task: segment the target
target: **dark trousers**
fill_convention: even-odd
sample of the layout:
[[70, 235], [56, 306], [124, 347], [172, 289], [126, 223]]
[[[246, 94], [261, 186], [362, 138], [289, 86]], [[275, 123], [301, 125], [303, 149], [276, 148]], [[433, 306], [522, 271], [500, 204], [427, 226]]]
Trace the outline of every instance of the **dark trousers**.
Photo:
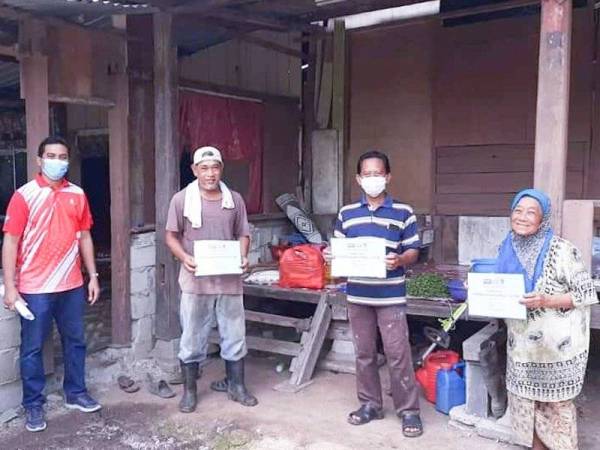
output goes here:
[[45, 294], [21, 294], [35, 318], [32, 322], [21, 318], [21, 332], [20, 365], [23, 388], [23, 405], [26, 409], [36, 406], [41, 406], [45, 401], [43, 391], [45, 384], [45, 379], [42, 354], [43, 350], [43, 345], [52, 328], [52, 321], [55, 319], [61, 338], [64, 360], [64, 381], [63, 385], [65, 396], [67, 400], [86, 392], [85, 379], [85, 360], [86, 350], [83, 319], [86, 301], [84, 288], [80, 287], [69, 291]]
[[382, 396], [382, 391], [377, 360], [377, 347], [378, 327], [382, 338], [384, 350], [389, 370], [392, 395], [395, 411], [399, 414], [406, 411], [419, 411], [418, 392], [413, 368], [406, 315], [406, 309], [405, 305], [381, 306], [371, 306], [348, 303], [348, 314], [352, 331], [356, 357], [356, 371], [357, 393], [360, 402], [379, 409], [383, 407]]

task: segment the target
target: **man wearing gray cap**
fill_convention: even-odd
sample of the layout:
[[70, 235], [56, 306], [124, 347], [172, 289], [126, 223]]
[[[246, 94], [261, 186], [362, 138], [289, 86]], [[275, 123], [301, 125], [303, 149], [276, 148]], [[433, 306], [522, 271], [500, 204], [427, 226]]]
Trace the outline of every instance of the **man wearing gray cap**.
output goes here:
[[241, 275], [232, 274], [209, 276], [195, 276], [196, 264], [193, 254], [194, 241], [205, 240], [240, 240], [242, 269], [246, 270], [248, 265], [249, 229], [245, 204], [240, 194], [231, 190], [222, 182], [223, 162], [220, 151], [213, 147], [202, 147], [194, 151], [192, 169], [196, 179], [172, 198], [169, 209], [166, 227], [166, 243], [173, 254], [181, 263], [179, 282], [181, 288], [180, 319], [182, 330], [179, 355], [184, 382], [184, 392], [178, 408], [183, 412], [194, 412], [197, 402], [197, 381], [200, 363], [206, 359], [208, 340], [212, 325], [216, 319], [220, 336], [221, 357], [225, 360], [226, 378], [211, 384], [213, 390], [227, 392], [230, 399], [246, 406], [255, 406], [259, 401], [247, 391], [244, 382], [244, 358], [247, 353], [245, 334], [245, 318]]

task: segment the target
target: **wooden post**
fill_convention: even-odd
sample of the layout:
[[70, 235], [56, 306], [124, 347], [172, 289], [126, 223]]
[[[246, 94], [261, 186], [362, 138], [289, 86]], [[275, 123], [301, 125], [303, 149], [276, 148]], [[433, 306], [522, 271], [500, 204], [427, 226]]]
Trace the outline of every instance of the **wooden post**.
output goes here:
[[28, 154], [27, 161], [27, 168], [28, 178], [32, 178], [38, 171], [37, 160], [37, 149], [41, 141], [49, 135], [49, 126], [48, 59], [46, 55], [45, 43], [47, 32], [45, 25], [39, 20], [25, 20], [19, 26], [19, 56], [21, 68], [21, 96], [25, 99], [26, 121], [26, 140]]
[[154, 145], [155, 130], [154, 123], [153, 47], [148, 48], [153, 39], [152, 20], [152, 15], [127, 15], [128, 49], [129, 99], [130, 117], [130, 158], [132, 162], [131, 171], [131, 211], [132, 225], [136, 227], [146, 226], [155, 223], [155, 200], [154, 196], [155, 184]]
[[179, 189], [179, 151], [177, 143], [178, 111], [178, 101], [177, 50], [173, 43], [172, 34], [172, 14], [159, 12], [153, 15], [154, 45], [154, 81], [155, 103], [155, 173], [157, 182], [155, 199], [156, 205], [156, 285], [157, 305], [156, 338], [169, 340], [179, 337], [181, 332], [178, 317], [179, 297], [178, 276], [178, 265], [165, 244], [165, 228], [169, 204], [172, 197]]
[[580, 251], [588, 272], [591, 270], [593, 238], [594, 234], [594, 200], [568, 200], [564, 202], [563, 213], [563, 221], [562, 236], [574, 244]]
[[552, 225], [555, 231], [561, 233], [563, 203], [565, 195], [568, 134], [568, 122], [572, 13], [572, 0], [541, 0], [541, 20], [536, 123], [534, 176], [534, 186], [546, 192], [552, 201], [553, 209]]
[[336, 129], [338, 133], [338, 197], [339, 207], [343, 206], [344, 202], [345, 171], [346, 157], [345, 159], [346, 137], [346, 41], [346, 37], [345, 24], [343, 20], [334, 20], [333, 47], [333, 83], [332, 114], [332, 128]]
[[312, 212], [312, 133], [315, 128], [315, 92], [316, 70], [316, 43], [312, 38], [309, 42], [309, 48], [308, 57], [301, 62], [308, 64], [307, 73], [302, 92], [303, 122], [303, 149], [304, 153], [302, 158], [303, 168], [302, 166], [304, 185], [304, 198], [305, 206], [308, 211]]
[[[35, 20], [24, 20], [19, 27], [19, 57], [21, 72], [21, 96], [25, 101], [26, 123], [27, 169], [27, 179], [32, 179], [39, 171], [37, 163], [37, 149], [42, 140], [48, 136], [50, 131], [50, 121], [48, 93], [48, 59], [46, 55], [45, 42], [47, 33], [45, 25], [41, 21]], [[45, 374], [54, 373], [54, 356], [52, 339], [48, 338], [44, 345], [43, 354]]]
[[114, 92], [115, 106], [109, 109], [108, 113], [109, 133], [109, 149], [111, 236], [111, 279], [112, 297], [111, 310], [112, 340], [113, 344], [127, 346], [131, 344], [131, 310], [130, 287], [130, 237], [131, 223], [130, 182], [129, 125], [129, 82], [126, 67], [126, 42], [121, 42], [121, 53], [118, 59], [120, 63], [113, 67], [112, 84]]

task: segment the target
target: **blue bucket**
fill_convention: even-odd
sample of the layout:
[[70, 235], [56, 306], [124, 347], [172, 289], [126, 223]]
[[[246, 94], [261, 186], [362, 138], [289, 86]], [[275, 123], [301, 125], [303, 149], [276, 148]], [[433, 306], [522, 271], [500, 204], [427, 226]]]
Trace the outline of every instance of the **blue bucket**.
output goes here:
[[477, 273], [491, 273], [495, 272], [497, 260], [495, 259], [475, 259], [471, 261], [471, 267], [470, 271]]

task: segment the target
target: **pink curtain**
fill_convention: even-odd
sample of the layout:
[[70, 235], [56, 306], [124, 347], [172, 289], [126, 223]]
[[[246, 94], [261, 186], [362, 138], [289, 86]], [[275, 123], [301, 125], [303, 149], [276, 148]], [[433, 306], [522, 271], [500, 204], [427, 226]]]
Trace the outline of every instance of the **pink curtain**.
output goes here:
[[192, 152], [197, 148], [203, 146], [214, 146], [220, 150], [225, 160], [239, 160], [249, 162], [249, 188], [244, 197], [249, 214], [262, 212], [262, 157], [264, 108], [262, 103], [182, 91], [180, 95], [180, 112], [179, 122], [180, 144]]

